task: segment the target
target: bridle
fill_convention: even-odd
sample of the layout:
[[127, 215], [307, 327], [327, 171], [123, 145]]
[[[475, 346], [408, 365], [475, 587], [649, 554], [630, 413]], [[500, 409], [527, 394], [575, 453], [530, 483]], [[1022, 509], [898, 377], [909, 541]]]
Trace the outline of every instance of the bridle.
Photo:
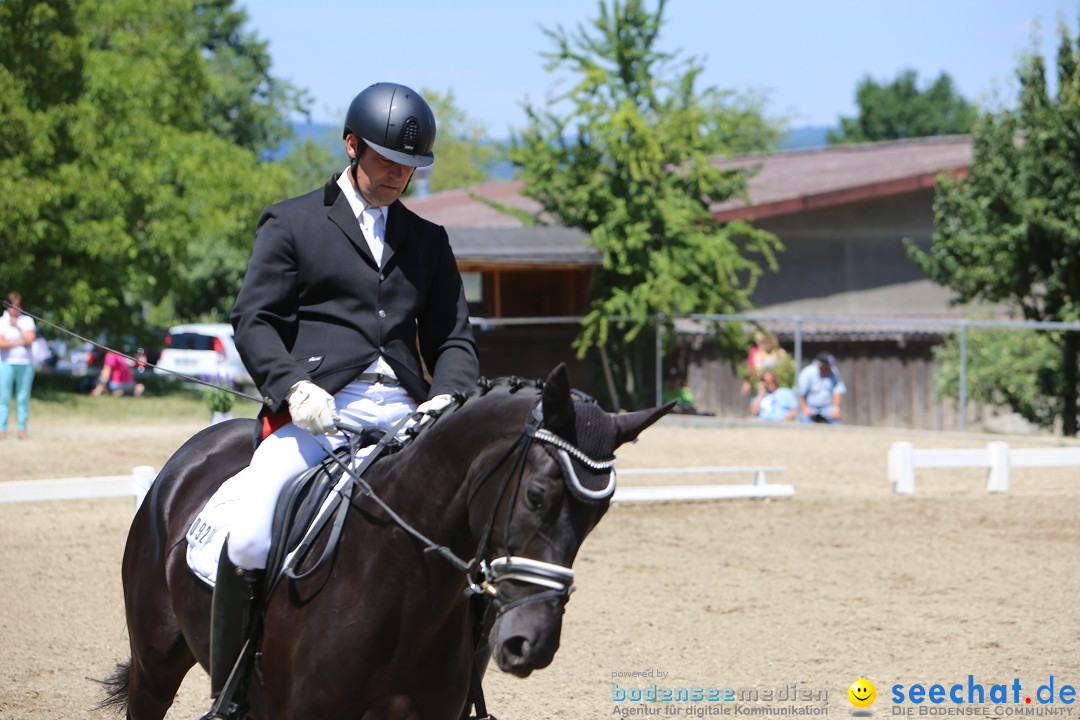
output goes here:
[[[539, 442], [553, 449], [566, 483], [588, 500], [594, 502], [608, 499], [615, 490], [614, 459], [595, 460], [559, 436], [541, 427], [543, 420], [542, 404], [538, 401], [534, 406], [519, 436], [499, 457], [492, 466], [471, 483], [465, 503], [470, 506], [478, 491], [512, 458], [512, 463], [504, 476], [472, 559], [466, 562], [447, 547], [434, 542], [414, 528], [388, 506], [362, 477], [363, 470], [375, 460], [387, 443], [415, 414], [402, 420], [398, 427], [388, 432], [356, 470], [334, 453], [328, 453], [328, 460], [342, 468], [345, 476], [333, 490], [339, 499], [335, 509], [328, 504], [295, 552], [291, 553], [281, 575], [295, 580], [307, 577], [323, 565], [333, 551], [336, 540], [327, 541], [321, 558], [303, 574], [293, 571], [301, 562], [312, 542], [331, 515], [336, 515], [333, 534], [339, 532], [354, 487], [381, 507], [397, 525], [425, 546], [425, 552], [437, 553], [466, 576], [466, 596], [483, 595], [492, 598], [500, 614], [526, 603], [553, 599], [564, 605], [573, 591], [574, 570], [568, 567], [511, 554], [507, 540], [517, 496], [523, 481], [527, 456], [534, 443]], [[489, 548], [498, 511], [507, 492], [511, 491], [504, 535], [504, 554], [488, 562]], [[601, 491], [590, 491], [581, 484], [570, 462], [571, 457], [592, 470], [610, 470], [610, 482]], [[499, 598], [499, 583], [514, 582], [537, 586], [542, 589], [503, 603]]]
[[[489, 478], [513, 456], [513, 461], [503, 480], [482, 533], [467, 576], [467, 594], [485, 594], [493, 597], [499, 615], [523, 604], [545, 600], [555, 600], [564, 605], [573, 591], [574, 570], [569, 567], [512, 554], [509, 547], [509, 532], [517, 496], [523, 483], [526, 460], [533, 443], [538, 442], [553, 447], [566, 483], [575, 485], [592, 499], [599, 500], [609, 498], [615, 489], [614, 459], [599, 461], [593, 459], [561, 437], [541, 427], [543, 419], [542, 404], [536, 402], [519, 437], [500, 457], [493, 466], [473, 483], [468, 492], [467, 505], [471, 503], [476, 494]], [[571, 455], [591, 469], [610, 470], [610, 480], [607, 487], [599, 491], [588, 491], [581, 485], [570, 462]], [[513, 487], [508, 507], [503, 544], [505, 554], [486, 561], [496, 517], [506, 492]], [[499, 583], [512, 581], [543, 588], [505, 603], [499, 599]]]

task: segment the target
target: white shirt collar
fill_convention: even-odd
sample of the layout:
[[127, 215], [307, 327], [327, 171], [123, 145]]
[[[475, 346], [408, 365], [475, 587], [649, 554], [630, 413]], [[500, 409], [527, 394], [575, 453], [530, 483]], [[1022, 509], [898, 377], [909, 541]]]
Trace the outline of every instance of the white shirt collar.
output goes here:
[[[362, 213], [368, 206], [363, 198], [353, 186], [350, 180], [351, 169], [347, 168], [338, 178], [337, 182], [350, 206], [358, 222]], [[385, 224], [388, 218], [386, 206], [371, 206], [373, 211], [381, 213]]]

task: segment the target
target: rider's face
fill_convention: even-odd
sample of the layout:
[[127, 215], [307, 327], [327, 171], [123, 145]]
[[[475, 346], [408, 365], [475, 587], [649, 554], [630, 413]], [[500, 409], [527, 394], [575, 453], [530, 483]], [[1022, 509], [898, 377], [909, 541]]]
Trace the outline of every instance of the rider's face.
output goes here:
[[[361, 151], [357, 163], [355, 180], [358, 192], [369, 205], [388, 206], [395, 201], [405, 189], [415, 169], [386, 159], [370, 148], [366, 148]], [[355, 146], [350, 142], [350, 156]]]

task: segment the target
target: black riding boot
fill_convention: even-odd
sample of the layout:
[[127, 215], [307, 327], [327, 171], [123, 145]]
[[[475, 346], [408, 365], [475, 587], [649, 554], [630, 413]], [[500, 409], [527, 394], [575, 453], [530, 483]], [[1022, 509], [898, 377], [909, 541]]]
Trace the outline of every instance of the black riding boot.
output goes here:
[[[224, 687], [251, 632], [255, 610], [256, 590], [264, 571], [242, 569], [233, 564], [228, 555], [228, 539], [222, 547], [212, 599], [210, 635], [210, 661], [211, 697], [216, 699]], [[208, 713], [202, 718], [236, 718], [243, 697], [235, 697], [229, 707]], [[251, 670], [247, 667], [240, 670], [245, 674]], [[246, 677], [240, 680], [246, 686]]]

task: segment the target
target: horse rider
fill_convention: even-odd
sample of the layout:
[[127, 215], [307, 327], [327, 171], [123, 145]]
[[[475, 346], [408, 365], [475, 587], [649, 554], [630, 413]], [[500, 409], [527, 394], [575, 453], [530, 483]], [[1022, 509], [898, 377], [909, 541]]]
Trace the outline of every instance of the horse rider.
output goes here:
[[[210, 669], [213, 698], [220, 692], [248, 635], [257, 587], [266, 566], [275, 503], [284, 484], [346, 441], [334, 422], [391, 427], [415, 411], [437, 411], [451, 403], [451, 394], [475, 387], [479, 373], [477, 352], [460, 275], [445, 230], [411, 212], [400, 200], [416, 168], [432, 165], [436, 125], [433, 111], [420, 94], [403, 85], [380, 82], [355, 96], [346, 112], [343, 135], [350, 165], [319, 189], [265, 208], [259, 220], [253, 253], [231, 316], [238, 351], [261, 393], [263, 436], [248, 467], [226, 481], [219, 493], [236, 498], [238, 507], [221, 553], [212, 602]], [[420, 358], [430, 373], [430, 384], [425, 378]]]

